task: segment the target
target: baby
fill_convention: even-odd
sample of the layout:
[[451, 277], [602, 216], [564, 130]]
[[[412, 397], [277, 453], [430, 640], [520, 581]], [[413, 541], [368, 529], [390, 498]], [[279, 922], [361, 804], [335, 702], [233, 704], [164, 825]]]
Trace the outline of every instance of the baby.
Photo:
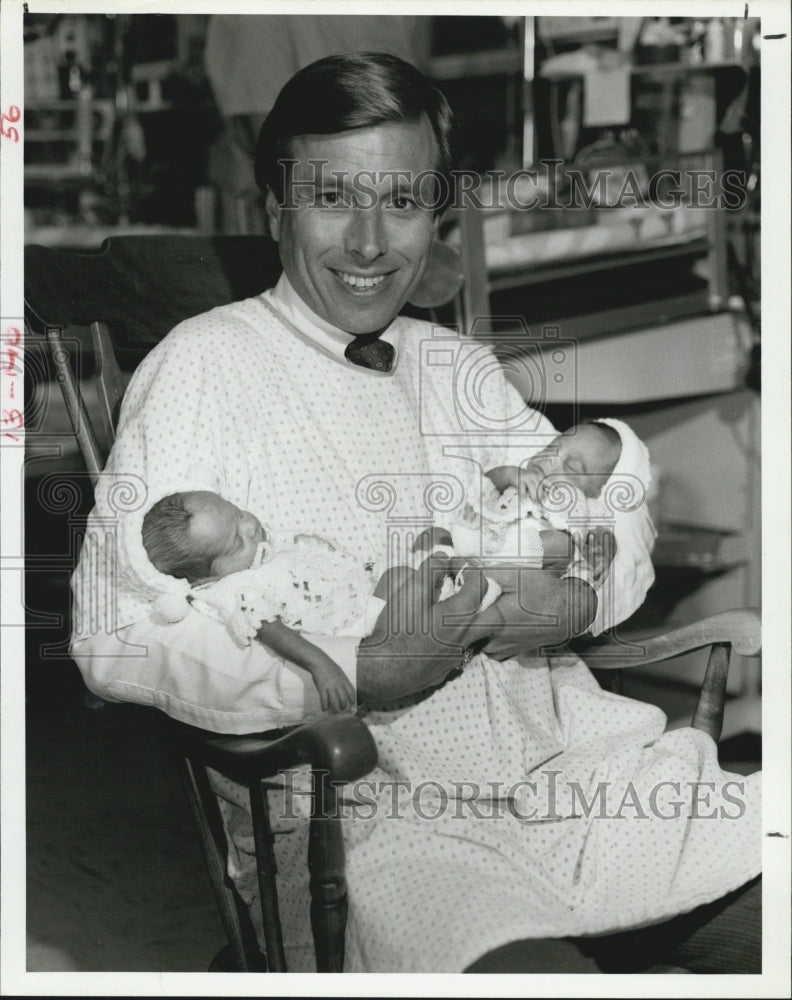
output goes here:
[[[574, 550], [569, 530], [573, 520], [579, 548], [584, 549], [594, 577], [600, 577], [610, 564], [610, 558], [602, 549], [602, 534], [589, 530], [585, 539], [581, 529], [594, 527], [589, 501], [600, 497], [621, 456], [622, 442], [620, 432], [605, 423], [584, 423], [561, 434], [522, 466], [502, 466], [489, 470], [478, 508], [468, 503], [460, 521], [451, 527], [452, 542], [459, 554], [474, 554], [469, 548], [478, 540], [482, 555], [511, 555], [534, 560], [544, 566], [573, 558]], [[476, 540], [471, 533], [480, 533]]]
[[[639, 606], [654, 578], [649, 558], [656, 534], [647, 507], [647, 495], [652, 478], [648, 450], [625, 422], [607, 418], [572, 427], [521, 466], [500, 466], [487, 472], [478, 500], [471, 494], [460, 518], [447, 524], [445, 533], [435, 533], [431, 541], [451, 545], [447, 552], [468, 557], [471, 564], [476, 556], [502, 563], [514, 560], [527, 567], [565, 567], [563, 577], [578, 576], [590, 583], [599, 594], [597, 617], [589, 630], [594, 636], [624, 620]], [[618, 592], [613, 584], [619, 578]]]
[[225, 624], [235, 641], [247, 645], [254, 636], [277, 653], [308, 671], [318, 690], [323, 711], [342, 712], [355, 704], [355, 691], [341, 668], [322, 650], [294, 630], [310, 632], [343, 632], [345, 627], [362, 634], [370, 595], [376, 592], [370, 570], [317, 536], [296, 535], [291, 545], [274, 550], [259, 519], [206, 489], [166, 495], [145, 514], [142, 526], [143, 544], [152, 565], [161, 573], [188, 581], [190, 589], [184, 591], [181, 609], [178, 600], [160, 601], [157, 610], [168, 620], [178, 620], [187, 610], [186, 600]]

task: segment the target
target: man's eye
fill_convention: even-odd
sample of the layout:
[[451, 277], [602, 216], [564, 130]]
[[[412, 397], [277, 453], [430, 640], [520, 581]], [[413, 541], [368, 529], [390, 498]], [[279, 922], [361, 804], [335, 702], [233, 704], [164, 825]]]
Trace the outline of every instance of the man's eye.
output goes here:
[[337, 191], [323, 191], [318, 194], [318, 201], [321, 207], [338, 207], [344, 203], [343, 195]]
[[391, 201], [391, 207], [392, 207], [400, 211], [404, 211], [409, 210], [415, 207], [415, 203], [412, 199], [405, 196], [396, 196]]

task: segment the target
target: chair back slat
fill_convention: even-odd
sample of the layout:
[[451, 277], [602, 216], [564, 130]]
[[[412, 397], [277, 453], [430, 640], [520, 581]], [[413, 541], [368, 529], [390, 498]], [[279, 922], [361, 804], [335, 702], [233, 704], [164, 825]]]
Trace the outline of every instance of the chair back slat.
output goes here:
[[99, 444], [81, 392], [71, 364], [68, 352], [64, 345], [59, 326], [48, 327], [46, 334], [51, 356], [71, 424], [92, 484], [95, 488], [105, 463], [107, 455]]
[[114, 440], [120, 404], [125, 388], [125, 382], [115, 356], [109, 330], [105, 323], [92, 323], [90, 329], [92, 346], [96, 369], [94, 376], [97, 382], [100, 405], [100, 417], [104, 426], [104, 430], [109, 440]]

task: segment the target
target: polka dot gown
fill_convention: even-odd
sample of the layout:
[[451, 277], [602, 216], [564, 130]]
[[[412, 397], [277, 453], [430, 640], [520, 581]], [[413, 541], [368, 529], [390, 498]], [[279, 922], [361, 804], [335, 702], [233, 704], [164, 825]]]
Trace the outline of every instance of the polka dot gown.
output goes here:
[[[461, 676], [404, 714], [369, 716], [381, 759], [374, 773], [347, 791], [345, 830], [349, 900], [346, 964], [350, 971], [459, 971], [484, 953], [508, 941], [531, 936], [601, 933], [662, 919], [724, 894], [758, 873], [760, 853], [759, 778], [723, 775], [710, 737], [686, 728], [666, 734], [659, 710], [602, 691], [579, 660], [495, 663], [480, 655]], [[196, 463], [213, 468], [228, 500], [252, 512], [275, 531], [294, 528], [333, 539], [363, 562], [401, 563], [411, 539], [438, 512], [453, 510], [484, 468], [516, 463], [544, 445], [555, 432], [539, 414], [513, 428], [520, 400], [493, 367], [459, 396], [458, 373], [468, 376], [481, 346], [432, 342], [430, 326], [402, 318], [394, 324], [398, 363], [392, 376], [381, 377], [330, 359], [292, 334], [264, 302], [265, 296], [217, 309], [179, 325], [143, 362], [126, 394], [116, 446], [97, 491], [86, 544], [74, 581], [76, 634], [91, 634], [103, 621], [120, 626], [146, 617], [150, 608], [125, 587], [123, 564], [109, 589], [95, 569], [112, 554], [107, 529], [123, 554], [123, 505], [144, 502], [139, 494], [159, 482], [170, 482]], [[306, 798], [297, 794], [308, 778], [299, 772], [285, 801], [273, 804], [273, 825], [287, 832], [276, 839], [282, 918], [290, 969], [311, 969], [313, 960], [308, 897]], [[243, 789], [214, 775], [230, 843], [229, 869], [260, 930], [250, 819]], [[693, 788], [698, 788], [699, 815], [690, 816]]]
[[[480, 655], [461, 676], [406, 713], [369, 713], [368, 721], [378, 746], [379, 766], [363, 780], [344, 788], [344, 826], [349, 907], [346, 946], [346, 971], [457, 972], [499, 945], [525, 938], [601, 934], [658, 922], [722, 896], [761, 871], [760, 776], [729, 775], [719, 769], [715, 744], [706, 734], [687, 728], [664, 733], [666, 720], [660, 709], [602, 691], [585, 666], [572, 658], [496, 663]], [[314, 969], [306, 866], [309, 775], [301, 772], [288, 775], [288, 793], [272, 802], [273, 826], [287, 834], [276, 838], [280, 903], [289, 969], [307, 971]], [[230, 867], [258, 925], [252, 833], [242, 790], [216, 775], [214, 782], [235, 848]]]

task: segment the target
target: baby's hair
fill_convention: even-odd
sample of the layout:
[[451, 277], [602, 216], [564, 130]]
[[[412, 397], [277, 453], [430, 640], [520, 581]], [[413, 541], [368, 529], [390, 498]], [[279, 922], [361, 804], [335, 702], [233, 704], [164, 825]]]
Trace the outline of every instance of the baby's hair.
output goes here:
[[144, 517], [142, 529], [143, 543], [150, 561], [159, 572], [179, 578], [185, 578], [191, 583], [211, 574], [211, 564], [208, 558], [195, 551], [190, 539], [189, 526], [192, 515], [185, 505], [185, 493], [176, 493], [163, 498], [153, 505]]
[[618, 449], [617, 461], [621, 454], [622, 444], [621, 436], [616, 429], [607, 424], [599, 422], [595, 420], [583, 422], [595, 427], [602, 432], [604, 432], [606, 438], [611, 446]]
[[[604, 436], [613, 454], [613, 463], [610, 469], [607, 471], [607, 475], [611, 475], [621, 457], [622, 447], [622, 441], [621, 436], [616, 429], [607, 424], [599, 422], [595, 420], [583, 421], [583, 424], [597, 428]], [[602, 474], [606, 474], [607, 470], [602, 470]]]

